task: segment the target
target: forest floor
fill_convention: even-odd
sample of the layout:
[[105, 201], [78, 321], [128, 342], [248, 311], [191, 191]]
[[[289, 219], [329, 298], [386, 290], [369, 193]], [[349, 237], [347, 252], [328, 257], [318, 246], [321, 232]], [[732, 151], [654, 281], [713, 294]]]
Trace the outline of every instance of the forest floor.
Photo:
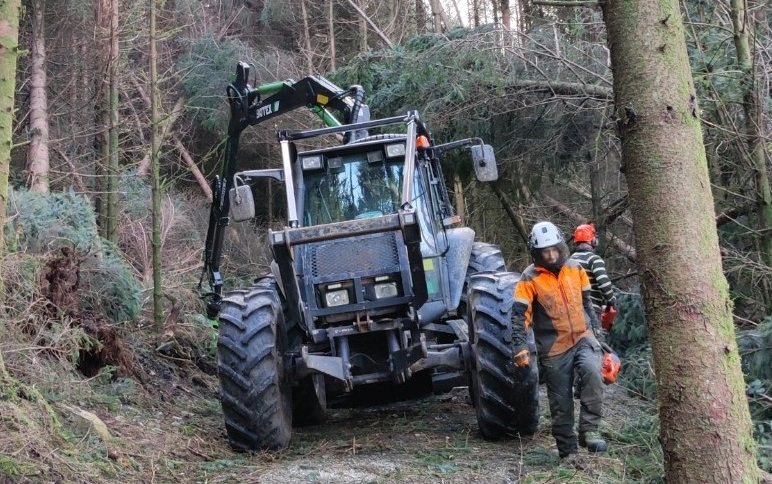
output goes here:
[[577, 466], [560, 465], [549, 429], [549, 415], [542, 387], [542, 417], [537, 434], [530, 439], [487, 442], [479, 435], [473, 407], [468, 403], [466, 388], [457, 388], [448, 394], [372, 407], [331, 410], [324, 424], [295, 429], [290, 447], [282, 451], [248, 454], [232, 452], [227, 443], [218, 396], [218, 383], [209, 363], [194, 365], [193, 360], [147, 350], [136, 359], [144, 372], [141, 383], [135, 378], [113, 378], [109, 372], [59, 388], [41, 386], [39, 399], [36, 386], [18, 386], [16, 395], [0, 396], [0, 482], [328, 482], [594, 482], [658, 482], [662, 463], [658, 451], [655, 413], [651, 404], [631, 397], [621, 387], [609, 387], [602, 430], [612, 447], [607, 455], [584, 454]]

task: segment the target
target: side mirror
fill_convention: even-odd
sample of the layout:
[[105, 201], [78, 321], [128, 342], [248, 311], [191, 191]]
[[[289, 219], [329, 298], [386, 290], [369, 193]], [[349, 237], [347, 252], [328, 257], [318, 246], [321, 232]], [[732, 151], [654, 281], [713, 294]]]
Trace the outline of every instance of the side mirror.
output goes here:
[[250, 220], [255, 217], [255, 208], [253, 196], [251, 188], [249, 185], [239, 185], [229, 191], [230, 208], [231, 218], [236, 222], [240, 222]]
[[485, 182], [492, 182], [498, 180], [498, 173], [494, 151], [491, 145], [485, 144], [483, 145], [474, 145], [470, 147], [472, 159], [474, 165], [475, 175], [478, 181]]

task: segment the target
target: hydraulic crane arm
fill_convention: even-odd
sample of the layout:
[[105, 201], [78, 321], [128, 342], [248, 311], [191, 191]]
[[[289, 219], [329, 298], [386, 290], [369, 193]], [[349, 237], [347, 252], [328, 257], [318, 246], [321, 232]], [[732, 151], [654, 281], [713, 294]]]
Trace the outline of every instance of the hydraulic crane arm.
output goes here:
[[[369, 120], [369, 109], [364, 103], [364, 89], [356, 84], [345, 91], [323, 77], [309, 76], [297, 81], [290, 80], [270, 83], [253, 87], [248, 83], [250, 68], [248, 64], [240, 61], [237, 66], [236, 80], [227, 86], [226, 91], [231, 113], [221, 174], [214, 179], [212, 184], [213, 200], [211, 208], [204, 255], [204, 266], [199, 286], [200, 291], [205, 275], [212, 291], [203, 296], [211, 298], [206, 307], [211, 318], [218, 313], [223, 281], [220, 270], [225, 229], [229, 223], [230, 201], [228, 195], [234, 184], [234, 177], [237, 171], [237, 155], [240, 137], [243, 130], [299, 108], [306, 107], [319, 116], [327, 126], [340, 126]], [[365, 130], [344, 133], [344, 144], [368, 135]], [[343, 121], [336, 117], [331, 110], [337, 112]]]

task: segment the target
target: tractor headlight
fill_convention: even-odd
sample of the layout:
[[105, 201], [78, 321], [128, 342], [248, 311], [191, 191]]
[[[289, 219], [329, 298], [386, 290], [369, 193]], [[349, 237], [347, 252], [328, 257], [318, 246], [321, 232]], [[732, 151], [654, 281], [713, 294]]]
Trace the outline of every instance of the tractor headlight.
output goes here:
[[338, 289], [325, 293], [325, 301], [327, 307], [333, 307], [345, 305], [349, 304], [349, 295], [347, 289]]
[[374, 287], [375, 299], [381, 299], [393, 297], [398, 295], [397, 282], [389, 282], [387, 283], [383, 283], [375, 284]]
[[302, 168], [305, 172], [305, 170], [316, 170], [322, 168], [322, 155], [315, 155], [313, 156], [307, 156], [302, 158]]
[[392, 158], [400, 156], [404, 156], [406, 151], [405, 143], [397, 143], [391, 144], [385, 146], [386, 155], [388, 158]]

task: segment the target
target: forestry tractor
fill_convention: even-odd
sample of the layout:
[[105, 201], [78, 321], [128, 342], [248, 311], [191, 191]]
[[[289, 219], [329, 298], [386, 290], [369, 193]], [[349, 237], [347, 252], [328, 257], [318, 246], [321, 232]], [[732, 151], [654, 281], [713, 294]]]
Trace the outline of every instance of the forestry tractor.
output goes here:
[[[372, 121], [360, 85], [343, 90], [326, 79], [315, 76], [255, 86], [249, 84], [249, 64], [238, 63], [235, 81], [226, 87], [231, 116], [221, 175], [212, 182], [214, 195], [206, 241], [202, 282], [208, 277], [207, 310], [211, 318], [219, 317], [218, 362], [222, 405], [229, 442], [237, 450], [274, 449], [288, 446], [293, 426], [322, 422], [328, 403], [337, 405], [361, 391], [368, 395], [391, 394], [408, 387], [440, 391], [467, 383], [482, 436], [491, 439], [535, 432], [538, 421], [536, 349], [531, 335], [532, 365], [524, 369], [513, 367], [510, 320], [516, 274], [507, 272], [498, 247], [474, 241], [475, 233], [454, 216], [440, 165], [441, 156], [450, 150], [468, 149], [478, 181], [489, 182], [498, 177], [493, 149], [476, 137], [437, 145], [417, 112]], [[220, 271], [224, 236], [228, 223], [254, 219], [255, 205], [250, 181], [265, 177], [284, 183], [286, 194], [286, 224], [282, 230], [268, 230], [273, 262], [270, 273], [257, 278], [251, 286], [222, 293], [223, 281]], [[327, 128], [278, 132], [282, 168], [237, 171], [239, 138], [245, 129], [303, 106], [318, 114]], [[333, 146], [298, 151], [297, 142], [323, 137], [333, 141]]]

